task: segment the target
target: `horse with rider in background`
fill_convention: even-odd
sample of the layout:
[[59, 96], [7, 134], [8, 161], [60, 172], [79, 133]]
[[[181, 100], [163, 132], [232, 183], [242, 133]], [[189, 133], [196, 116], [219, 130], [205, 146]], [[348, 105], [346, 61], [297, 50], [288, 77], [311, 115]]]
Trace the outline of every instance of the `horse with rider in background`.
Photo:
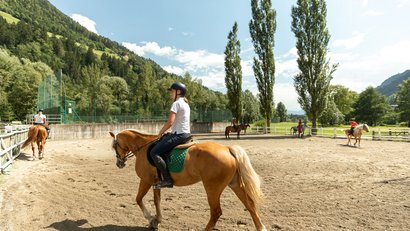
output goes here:
[[247, 123], [243, 124], [242, 124], [234, 126], [231, 125], [226, 127], [225, 132], [225, 137], [226, 139], [230, 139], [229, 133], [232, 132], [236, 132], [237, 134], [237, 139], [240, 139], [240, 132], [243, 130], [245, 133], [246, 135], [246, 129], [251, 126]]
[[358, 147], [360, 147], [360, 144], [362, 133], [363, 130], [367, 132], [369, 132], [369, 128], [367, 124], [360, 124], [352, 128], [344, 129], [345, 135], [346, 135], [348, 139], [348, 143], [345, 145], [351, 145], [351, 138], [355, 137], [355, 141], [354, 145], [355, 147], [358, 142]]

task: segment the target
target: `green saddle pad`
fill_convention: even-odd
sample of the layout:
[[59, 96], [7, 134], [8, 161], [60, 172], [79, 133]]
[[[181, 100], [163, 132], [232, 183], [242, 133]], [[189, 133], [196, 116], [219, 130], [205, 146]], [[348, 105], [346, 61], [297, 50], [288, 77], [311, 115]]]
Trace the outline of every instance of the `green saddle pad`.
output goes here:
[[167, 159], [167, 166], [170, 172], [174, 172], [176, 173], [182, 171], [184, 165], [185, 159], [188, 149], [189, 148], [184, 148], [186, 149], [173, 149]]

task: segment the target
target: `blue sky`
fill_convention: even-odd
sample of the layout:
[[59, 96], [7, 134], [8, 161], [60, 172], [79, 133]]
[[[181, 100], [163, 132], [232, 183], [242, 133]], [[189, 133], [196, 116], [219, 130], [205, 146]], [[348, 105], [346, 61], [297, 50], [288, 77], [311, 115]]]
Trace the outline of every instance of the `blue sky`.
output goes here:
[[[243, 89], [248, 89], [257, 94], [257, 86], [252, 70], [253, 47], [250, 37], [248, 24], [251, 18], [250, 0], [173, 0], [142, 1], [128, 0], [49, 0], [57, 8], [90, 30], [118, 42], [137, 54], [155, 61], [168, 71], [178, 74], [188, 72], [194, 77], [201, 80], [204, 86], [226, 93], [224, 82], [224, 51], [227, 41], [227, 36], [236, 20], [239, 26], [238, 37], [241, 43], [241, 52], [243, 76]], [[328, 0], [327, 4], [328, 14], [328, 28], [331, 35], [328, 57], [331, 63], [340, 63], [331, 83], [343, 85], [359, 93], [369, 86], [379, 86], [386, 78], [410, 68], [410, 28], [407, 24], [410, 20], [410, 0]], [[293, 77], [298, 71], [296, 60], [295, 38], [290, 28], [291, 22], [291, 8], [297, 0], [272, 0], [273, 8], [277, 11], [274, 54], [276, 66], [274, 96], [275, 104], [282, 101], [290, 112], [297, 112], [301, 110], [297, 102], [297, 95], [293, 86]]]

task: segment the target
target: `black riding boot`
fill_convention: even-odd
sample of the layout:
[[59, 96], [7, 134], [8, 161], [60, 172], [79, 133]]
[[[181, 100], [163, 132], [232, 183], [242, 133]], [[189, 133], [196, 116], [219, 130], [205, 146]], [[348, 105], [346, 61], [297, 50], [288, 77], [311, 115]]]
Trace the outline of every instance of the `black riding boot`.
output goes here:
[[159, 156], [155, 156], [153, 159], [156, 166], [160, 171], [163, 177], [163, 180], [153, 186], [157, 189], [164, 188], [172, 188], [173, 186], [173, 181], [166, 167], [166, 164], [164, 160]]

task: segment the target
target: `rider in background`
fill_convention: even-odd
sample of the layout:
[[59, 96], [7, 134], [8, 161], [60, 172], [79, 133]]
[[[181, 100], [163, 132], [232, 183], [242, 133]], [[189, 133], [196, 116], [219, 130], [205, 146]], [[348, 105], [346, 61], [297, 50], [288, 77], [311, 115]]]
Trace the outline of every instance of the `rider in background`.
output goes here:
[[50, 129], [46, 124], [47, 120], [45, 115], [43, 113], [43, 109], [39, 109], [38, 112], [38, 114], [34, 115], [34, 118], [33, 125], [40, 125], [46, 128], [48, 135], [49, 136]]
[[[159, 140], [158, 144], [154, 146], [150, 152], [150, 156], [163, 177], [163, 180], [154, 186], [155, 189], [162, 188], [173, 188], [173, 181], [168, 171], [166, 163], [161, 155], [169, 152], [176, 146], [180, 144], [185, 143], [190, 136], [190, 108], [188, 104], [188, 101], [185, 97], [187, 90], [184, 84], [176, 82], [172, 84], [168, 90], [174, 102], [173, 103], [170, 110], [170, 114], [168, 120], [164, 125], [160, 131], [158, 135]], [[171, 127], [171, 133], [167, 135], [163, 134]]]
[[301, 132], [302, 134], [303, 127], [301, 119], [299, 119], [297, 127], [298, 134], [300, 137]]
[[353, 136], [354, 128], [358, 125], [357, 122], [353, 119], [355, 118], [351, 118], [349, 122], [350, 124], [350, 134], [352, 134]]
[[232, 125], [235, 130], [237, 127], [237, 119], [234, 117], [233, 116], [231, 123], [231, 127]]

